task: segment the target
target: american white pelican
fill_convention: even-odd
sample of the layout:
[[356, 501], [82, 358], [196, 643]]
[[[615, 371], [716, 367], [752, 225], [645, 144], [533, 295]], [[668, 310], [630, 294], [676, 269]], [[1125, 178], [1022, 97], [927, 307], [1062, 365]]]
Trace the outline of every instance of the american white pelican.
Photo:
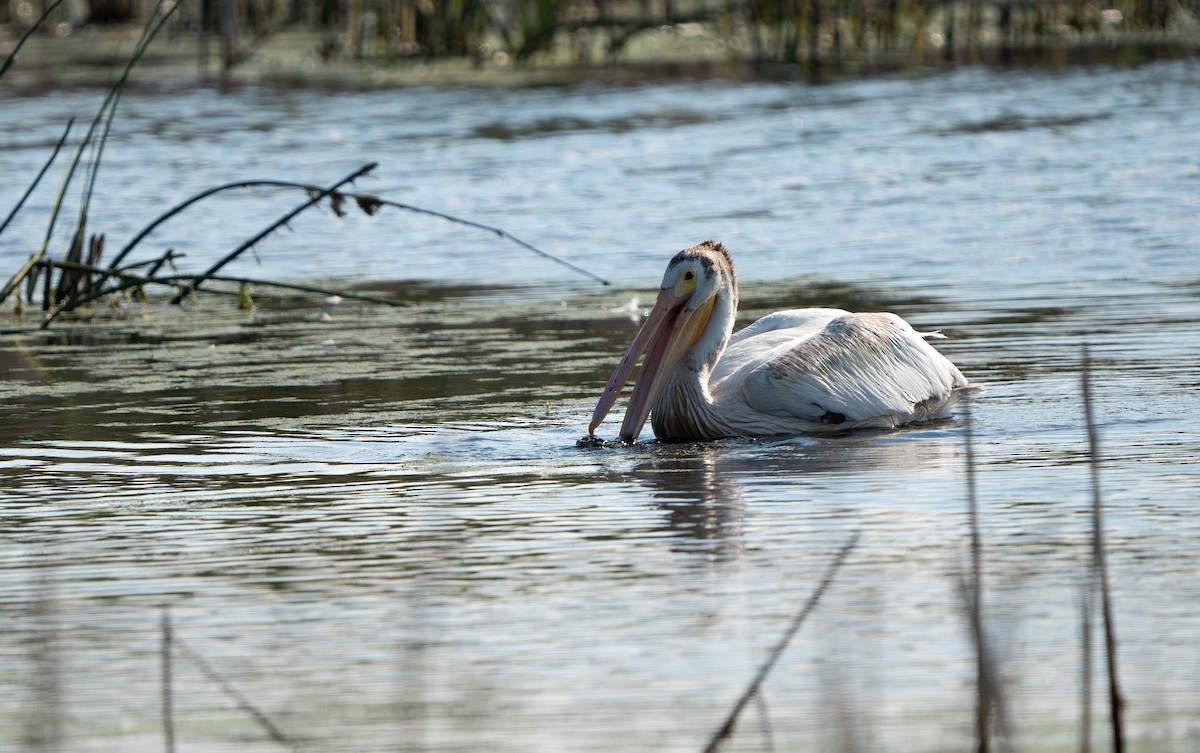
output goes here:
[[967, 380], [955, 366], [925, 341], [939, 333], [918, 333], [905, 321], [892, 313], [854, 313], [828, 308], [794, 309], [771, 314], [732, 334], [738, 302], [738, 291], [732, 258], [721, 244], [709, 241], [676, 254], [667, 266], [656, 303], [604, 389], [589, 425], [590, 438], [611, 408], [644, 349], [648, 352], [621, 425], [620, 438], [628, 443], [635, 441], [650, 414], [654, 435], [664, 440], [695, 440], [737, 436], [761, 436], [843, 430], [860, 427], [893, 427], [943, 416], [969, 386]]

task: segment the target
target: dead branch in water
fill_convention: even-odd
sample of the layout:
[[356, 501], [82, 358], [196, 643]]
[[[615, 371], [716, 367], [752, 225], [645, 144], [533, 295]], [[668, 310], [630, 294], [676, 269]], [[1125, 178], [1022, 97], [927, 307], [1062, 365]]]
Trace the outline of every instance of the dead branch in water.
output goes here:
[[[173, 291], [172, 303], [177, 304], [208, 280], [254, 284], [341, 297], [346, 299], [395, 306], [408, 305], [402, 302], [317, 287], [216, 274], [219, 270], [299, 214], [328, 198], [333, 212], [344, 216], [346, 200], [351, 199], [366, 214], [373, 215], [383, 206], [421, 213], [490, 232], [608, 286], [607, 280], [523, 241], [502, 229], [432, 210], [363, 193], [340, 191], [340, 187], [376, 168], [372, 162], [331, 186], [321, 187], [306, 183], [277, 180], [258, 180], [234, 182], [201, 192], [163, 213], [133, 237], [106, 266], [99, 266], [99, 246], [93, 237], [88, 263], [84, 263], [79, 235], [63, 260], [50, 262], [35, 254], [11, 284], [12, 288], [29, 272], [50, 274], [57, 269], [62, 275], [57, 286], [48, 287], [42, 304], [48, 313], [41, 325], [45, 329], [61, 316], [105, 296], [148, 285], [168, 285]], [[161, 224], [202, 199], [224, 191], [255, 187], [273, 187], [303, 190], [309, 193], [309, 199], [239, 246], [199, 275], [157, 275], [164, 264], [182, 256], [169, 250], [159, 257], [122, 265], [130, 253]], [[147, 275], [134, 274], [132, 270], [148, 265], [152, 267]]]
[[737, 701], [724, 722], [712, 737], [705, 749], [705, 753], [714, 753], [724, 741], [732, 735], [740, 715], [748, 703], [760, 692], [762, 684], [805, 620], [816, 606], [824, 592], [828, 589], [844, 561], [857, 544], [860, 536], [860, 532], [855, 532], [836, 554], [818, 585], [802, 608], [796, 615], [780, 640]]
[[[76, 309], [104, 296], [148, 284], [168, 285], [175, 290], [171, 303], [177, 304], [207, 280], [239, 282], [338, 296], [348, 299], [396, 306], [404, 303], [316, 287], [218, 275], [219, 270], [299, 214], [328, 198], [335, 213], [342, 217], [346, 199], [353, 199], [364, 213], [373, 216], [380, 207], [387, 206], [434, 216], [467, 226], [486, 230], [515, 243], [542, 257], [563, 265], [607, 285], [608, 281], [566, 261], [541, 250], [501, 229], [431, 210], [362, 193], [339, 191], [340, 187], [364, 175], [377, 166], [371, 162], [333, 185], [325, 188], [305, 183], [276, 180], [239, 181], [203, 191], [166, 211], [136, 234], [105, 267], [98, 266], [99, 254], [94, 250], [87, 265], [82, 263], [82, 255], [73, 247], [64, 260], [49, 263], [36, 256], [27, 261], [25, 272], [35, 269], [48, 274], [57, 268], [64, 274], [55, 292], [44, 297], [43, 308], [52, 309], [41, 325], [45, 329], [62, 314]], [[170, 251], [157, 258], [120, 266], [128, 255], [161, 224], [202, 199], [224, 191], [253, 187], [280, 187], [308, 191], [310, 198], [222, 258], [202, 274], [188, 277], [180, 275], [160, 276], [156, 274], [160, 266], [180, 256]], [[134, 275], [129, 271], [148, 264], [153, 265], [149, 275]], [[67, 272], [86, 273], [85, 277], [67, 277]]]
[[[329, 193], [332, 210], [341, 217], [345, 212], [342, 208], [345, 198], [353, 199], [366, 214], [373, 215], [379, 207], [385, 206], [435, 217], [454, 223], [488, 232], [513, 243], [541, 257], [565, 267], [607, 286], [611, 284], [608, 280], [561, 258], [536, 247], [501, 228], [462, 218], [438, 211], [362, 193], [334, 191]], [[136, 234], [115, 256], [109, 267], [116, 269], [135, 247], [160, 225], [199, 201], [225, 191], [264, 187], [272, 187], [304, 190], [311, 193], [323, 190], [320, 186], [300, 182], [277, 180], [250, 180], [233, 182], [203, 191], [176, 205], [162, 214]]]
[[322, 190], [306, 202], [284, 215], [211, 266], [208, 270], [193, 279], [187, 290], [179, 293], [171, 300], [171, 304], [179, 304], [187, 294], [199, 288], [202, 283], [254, 245], [304, 211], [317, 204], [320, 200], [333, 193], [342, 186], [368, 173], [376, 167], [378, 163], [369, 163], [343, 178], [328, 188]]

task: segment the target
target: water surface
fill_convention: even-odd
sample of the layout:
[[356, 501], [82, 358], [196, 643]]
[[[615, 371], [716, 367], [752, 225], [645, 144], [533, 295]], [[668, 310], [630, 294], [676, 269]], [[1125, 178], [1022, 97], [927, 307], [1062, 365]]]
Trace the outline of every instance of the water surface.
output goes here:
[[[765, 709], [748, 708], [730, 749], [962, 750], [972, 738], [974, 656], [958, 587], [968, 552], [962, 420], [845, 436], [586, 449], [574, 446], [671, 253], [711, 236], [727, 243], [738, 264], [744, 321], [780, 308], [813, 304], [898, 312], [920, 329], [942, 329], [941, 350], [987, 390], [973, 402], [988, 628], [1005, 683], [1010, 733], [1017, 749], [1076, 750], [1079, 724], [1080, 600], [1089, 553], [1089, 480], [1079, 387], [1080, 343], [1091, 342], [1121, 671], [1134, 750], [1195, 750], [1200, 699], [1200, 610], [1196, 392], [1200, 382], [1198, 238], [1200, 122], [1196, 64], [1176, 61], [1133, 69], [1081, 68], [1054, 74], [980, 69], [829, 85], [696, 83], [501, 91], [419, 89], [334, 95], [263, 89], [127, 97], [90, 213], [96, 229], [125, 240], [167, 205], [213, 185], [254, 176], [330, 182], [371, 160], [382, 166], [363, 189], [501, 227], [616, 283], [605, 289], [492, 236], [413, 214], [305, 215], [240, 263], [241, 274], [359, 288], [411, 303], [401, 310], [257, 292], [254, 312], [213, 294], [183, 311], [157, 302], [39, 331], [34, 316], [0, 323], [0, 504], [2, 527], [0, 739], [15, 749], [161, 750], [159, 620], [166, 605], [178, 635], [304, 750], [700, 751], [846, 542], [859, 541], [765, 685]], [[305, 197], [277, 192], [215, 199], [159, 229], [143, 252], [182, 251], [184, 269], [200, 269]], [[100, 95], [86, 90], [27, 99], [0, 95], [0, 206], [11, 206], [71, 115], [85, 115]], [[273, 751], [281, 747], [187, 658], [177, 653], [173, 679], [176, 735], [181, 749]], [[0, 269], [13, 269], [40, 239], [54, 187], [45, 187], [0, 242]], [[1092, 694], [1102, 740], [1100, 661]]]

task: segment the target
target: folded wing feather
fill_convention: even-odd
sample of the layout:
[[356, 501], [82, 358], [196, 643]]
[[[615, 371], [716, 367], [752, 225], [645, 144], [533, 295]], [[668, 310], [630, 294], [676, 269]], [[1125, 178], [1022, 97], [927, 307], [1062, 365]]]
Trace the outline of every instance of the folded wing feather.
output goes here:
[[[833, 414], [851, 422], [883, 416], [915, 414], [946, 401], [954, 390], [967, 384], [960, 371], [925, 341], [924, 337], [898, 316], [888, 313], [855, 314], [833, 309], [806, 309], [782, 312], [764, 318], [733, 336], [725, 356], [733, 369], [745, 372], [742, 388], [746, 402], [760, 412], [818, 422]], [[745, 356], [757, 351], [756, 366]]]

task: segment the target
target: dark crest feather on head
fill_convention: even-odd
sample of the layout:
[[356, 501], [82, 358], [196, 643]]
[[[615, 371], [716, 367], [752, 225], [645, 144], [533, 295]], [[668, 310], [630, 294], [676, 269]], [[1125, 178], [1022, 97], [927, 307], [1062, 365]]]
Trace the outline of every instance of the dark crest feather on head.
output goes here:
[[731, 286], [736, 292], [736, 274], [731, 255], [722, 243], [711, 240], [707, 240], [697, 245], [679, 252], [672, 258], [671, 265], [688, 258], [700, 257], [701, 262], [707, 268], [711, 267], [714, 259], [723, 267]]

